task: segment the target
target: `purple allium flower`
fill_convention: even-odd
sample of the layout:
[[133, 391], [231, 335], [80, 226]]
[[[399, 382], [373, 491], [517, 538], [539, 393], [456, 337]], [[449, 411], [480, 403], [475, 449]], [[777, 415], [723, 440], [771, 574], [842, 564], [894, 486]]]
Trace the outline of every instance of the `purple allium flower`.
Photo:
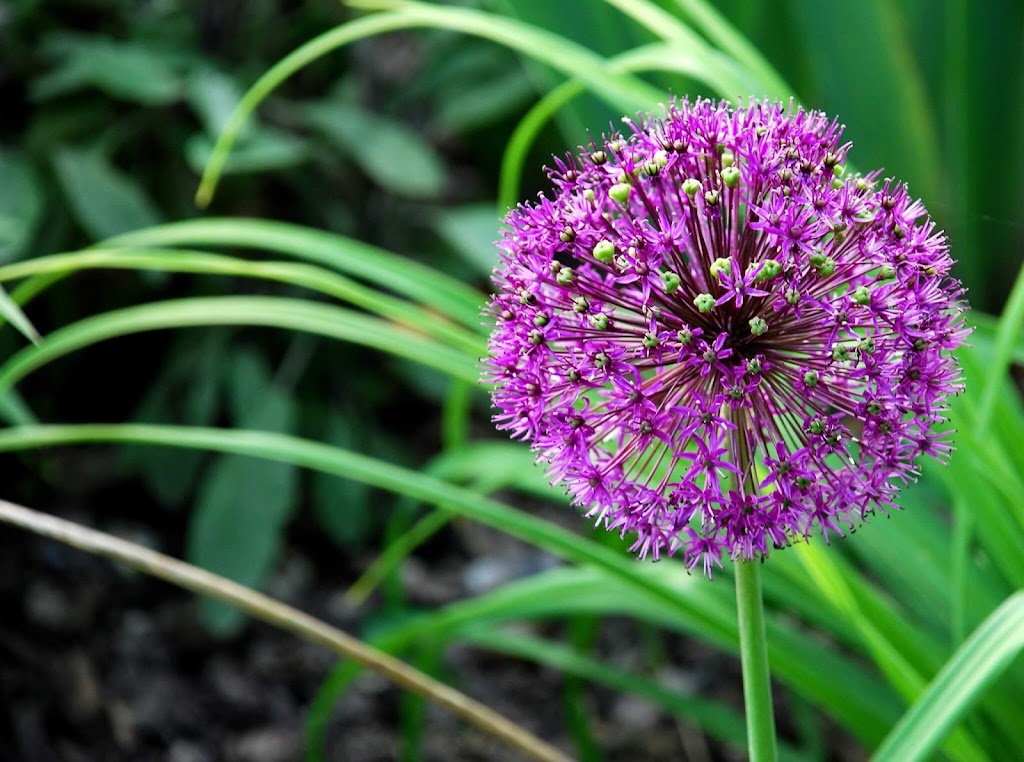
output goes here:
[[962, 389], [958, 368], [950, 353], [965, 339], [961, 285], [953, 279], [946, 239], [902, 183], [843, 171], [849, 144], [841, 142], [842, 126], [818, 112], [754, 101], [747, 109], [701, 100], [672, 104], [665, 117], [627, 123], [630, 134], [612, 136], [549, 171], [557, 192], [509, 212], [489, 312], [495, 323], [487, 362], [498, 426], [529, 442], [574, 500], [608, 529], [635, 536], [634, 550], [640, 557], [682, 552], [688, 568], [720, 566], [722, 557], [753, 559], [810, 534], [842, 535], [876, 509], [889, 510], [900, 485], [915, 478], [919, 454], [945, 459], [952, 448], [941, 431], [948, 397]]

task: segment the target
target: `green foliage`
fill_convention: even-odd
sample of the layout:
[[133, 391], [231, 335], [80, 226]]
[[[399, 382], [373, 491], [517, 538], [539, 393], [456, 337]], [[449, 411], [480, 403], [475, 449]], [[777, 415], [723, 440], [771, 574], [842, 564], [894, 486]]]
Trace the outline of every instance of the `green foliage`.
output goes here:
[[[1024, 405], [1010, 369], [1024, 363], [1024, 276], [1019, 266], [1024, 184], [1023, 62], [1013, 34], [1024, 26], [1024, 8], [1013, 2], [816, 3], [793, 0], [771, 7], [744, 0], [591, 0], [581, 5], [504, 0], [474, 5], [380, 0], [345, 18], [309, 2], [292, 24], [274, 23], [275, 3], [251, 5], [226, 33], [193, 20], [173, 2], [141, 7], [111, 1], [79, 4], [97, 33], [72, 35], [38, 5], [18, 7], [0, 40], [23, 89], [3, 92], [5, 113], [23, 114], [0, 130], [0, 316], [15, 329], [0, 332], [1, 451], [87, 442], [118, 443], [122, 461], [161, 506], [182, 511], [189, 559], [254, 587], [268, 579], [291, 520], [306, 513], [344, 553], [374, 549], [380, 560], [353, 593], [365, 597], [455, 516], [489, 525], [563, 559], [564, 565], [416, 617], [406, 610], [372, 637], [378, 645], [430, 666], [439, 646], [457, 642], [522, 658], [647, 700], [727, 743], [742, 743], [743, 724], [734, 709], [701, 696], [683, 696], [645, 671], [595, 658], [585, 633], [562, 642], [509, 627], [524, 621], [600, 622], [616, 616], [735, 652], [736, 623], [728, 574], [709, 583], [669, 564], [636, 564], [606, 537], [567, 531], [506, 504], [521, 497], [566, 506], [523, 446], [482, 438], [487, 413], [475, 386], [487, 329], [479, 319], [502, 208], [542, 187], [543, 155], [571, 149], [623, 113], [656, 108], [669, 91], [692, 95], [794, 97], [835, 114], [847, 125], [857, 163], [907, 178], [947, 232], [975, 304], [973, 345], [960, 353], [970, 391], [953, 405], [958, 449], [947, 468], [932, 465], [900, 501], [904, 510], [829, 548], [816, 544], [776, 553], [764, 569], [772, 670], [794, 706], [813, 706], [805, 747], [783, 746], [784, 758], [821, 759], [820, 713], [884, 760], [925, 759], [938, 751], [956, 760], [1024, 757], [1016, 712], [1024, 681], [1020, 587], [1024, 587]], [[356, 672], [344, 665], [329, 679], [311, 709], [309, 759], [319, 759], [325, 718]], [[102, 399], [66, 399], [53, 362], [68, 377], [102, 374], [109, 388]], [[568, 692], [582, 759], [599, 755], [579, 710], [585, 692], [577, 684]], [[227, 609], [204, 602], [203, 619], [218, 635], [235, 634], [244, 623]], [[90, 361], [100, 341], [126, 348], [132, 360], [111, 371]], [[86, 426], [36, 425], [36, 421], [104, 419], [97, 409], [137, 423]], [[216, 206], [219, 217], [198, 218], [190, 200], [203, 170], [200, 198]], [[389, 518], [410, 531], [381, 538]], [[32, 372], [31, 394], [17, 391]]]

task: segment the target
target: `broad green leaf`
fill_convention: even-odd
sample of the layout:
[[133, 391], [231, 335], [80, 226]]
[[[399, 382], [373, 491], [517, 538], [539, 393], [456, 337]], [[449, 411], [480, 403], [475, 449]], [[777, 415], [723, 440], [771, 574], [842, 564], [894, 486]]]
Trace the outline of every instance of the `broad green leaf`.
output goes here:
[[[258, 587], [265, 578], [277, 556], [283, 529], [293, 510], [297, 496], [298, 474], [294, 466], [280, 462], [266, 462], [238, 455], [224, 455], [214, 462], [199, 491], [188, 529], [186, 556], [191, 563], [250, 587]], [[251, 351], [235, 352], [230, 369], [229, 387], [234, 420], [239, 427], [288, 433], [293, 429], [295, 421], [294, 403], [289, 393], [274, 386], [268, 370], [260, 357]], [[244, 619], [238, 610], [215, 600], [205, 599], [200, 604], [200, 614], [205, 625], [216, 635], [225, 636], [237, 633]]]
[[0, 149], [0, 224], [0, 263], [17, 258], [24, 253], [33, 236], [40, 221], [44, 203], [44, 197], [36, 171], [22, 156], [17, 153]]
[[34, 81], [31, 88], [32, 96], [38, 99], [49, 99], [88, 87], [96, 87], [111, 97], [147, 105], [163, 105], [174, 102], [181, 96], [182, 84], [178, 75], [165, 57], [142, 43], [118, 42], [97, 37], [79, 37], [72, 39], [57, 40], [48, 46], [57, 57], [57, 67]]
[[96, 239], [111, 237], [125, 232], [155, 225], [160, 221], [158, 212], [139, 185], [127, 175], [115, 168], [103, 157], [97, 153], [78, 149], [65, 148], [57, 152], [53, 161], [58, 180], [75, 218], [90, 236]]
[[[203, 426], [212, 424], [219, 408], [219, 393], [223, 385], [222, 363], [225, 357], [227, 335], [221, 331], [207, 331], [202, 337], [188, 336], [174, 343], [164, 366], [153, 381], [133, 417], [139, 422], [174, 423]], [[204, 454], [193, 450], [133, 448], [124, 448], [123, 459], [138, 470], [150, 491], [161, 504], [168, 507], [178, 507], [195, 488], [197, 475], [204, 460]]]
[[[242, 97], [243, 90], [234, 77], [216, 68], [207, 66], [199, 69], [190, 76], [185, 93], [187, 101], [202, 123], [207, 135], [215, 138], [225, 126], [231, 113], [237, 106]], [[244, 139], [247, 133], [243, 132], [240, 137]]]
[[[247, 174], [286, 169], [301, 165], [312, 157], [312, 150], [306, 141], [271, 127], [261, 126], [249, 129], [223, 168], [226, 174]], [[206, 134], [198, 133], [186, 140], [185, 154], [191, 169], [200, 174], [209, 160], [213, 150], [213, 142]]]
[[446, 210], [434, 216], [434, 223], [437, 230], [447, 243], [481, 274], [489, 276], [499, 262], [495, 243], [500, 237], [500, 221], [495, 212], [494, 204], [487, 203]]
[[[349, 549], [362, 547], [368, 538], [372, 527], [370, 489], [364, 484], [357, 481], [339, 479], [317, 471], [312, 478], [313, 509], [321, 526], [340, 547]], [[331, 408], [324, 416], [324, 430], [321, 440], [336, 446], [359, 451], [366, 449], [366, 435], [368, 431], [365, 420], [361, 419], [354, 407], [339, 409]]]
[[352, 105], [325, 101], [307, 105], [302, 110], [309, 124], [339, 148], [377, 184], [395, 195], [436, 200], [444, 189], [445, 179], [445, 164], [430, 143], [409, 127]]

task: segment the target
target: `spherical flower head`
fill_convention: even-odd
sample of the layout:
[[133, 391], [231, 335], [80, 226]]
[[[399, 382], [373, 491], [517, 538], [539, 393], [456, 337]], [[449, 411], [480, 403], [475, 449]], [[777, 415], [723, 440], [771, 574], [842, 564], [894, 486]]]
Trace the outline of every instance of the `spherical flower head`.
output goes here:
[[874, 173], [856, 177], [842, 168], [851, 144], [841, 142], [842, 127], [821, 113], [757, 101], [744, 108], [701, 100], [674, 103], [662, 118], [643, 119], [551, 169], [555, 192], [509, 212], [489, 313], [495, 323], [487, 365], [499, 427], [528, 442], [576, 503], [605, 528], [636, 538], [632, 548], [640, 557], [680, 552], [690, 569], [699, 566], [708, 574], [724, 557], [753, 559], [813, 534], [842, 535], [873, 511], [893, 508], [897, 490], [916, 477], [919, 455], [945, 458], [951, 449], [943, 429], [948, 398], [962, 389], [952, 352], [965, 338], [961, 285], [950, 276], [951, 261], [945, 238], [905, 186]]

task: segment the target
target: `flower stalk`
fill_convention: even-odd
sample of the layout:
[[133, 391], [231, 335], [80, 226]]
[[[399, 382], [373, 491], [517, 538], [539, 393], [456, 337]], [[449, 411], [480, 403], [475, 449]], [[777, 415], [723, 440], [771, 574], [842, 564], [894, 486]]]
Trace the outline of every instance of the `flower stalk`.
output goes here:
[[767, 649], [764, 610], [760, 574], [760, 562], [740, 559], [735, 564], [735, 577], [739, 630], [739, 637], [749, 754], [750, 762], [774, 762], [777, 758], [776, 738]]

